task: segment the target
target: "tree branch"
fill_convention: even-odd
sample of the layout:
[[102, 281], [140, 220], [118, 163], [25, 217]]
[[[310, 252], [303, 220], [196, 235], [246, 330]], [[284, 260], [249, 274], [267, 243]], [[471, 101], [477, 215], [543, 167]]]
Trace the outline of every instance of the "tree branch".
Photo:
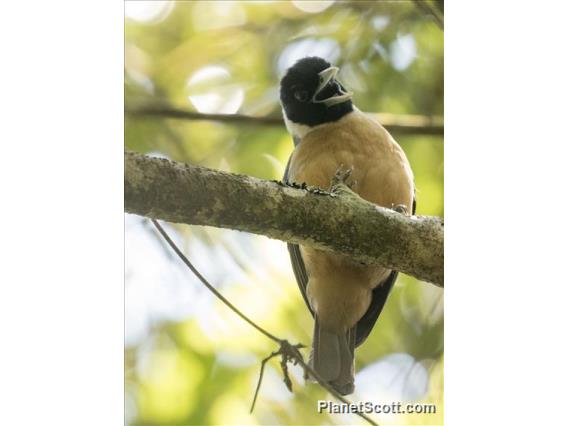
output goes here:
[[427, 15], [431, 16], [438, 27], [443, 31], [444, 29], [444, 19], [442, 14], [424, 0], [413, 0], [415, 4], [421, 11]]
[[[264, 126], [284, 126], [283, 117], [269, 116], [258, 117], [239, 114], [209, 114], [196, 112], [183, 109], [157, 105], [143, 105], [145, 106], [127, 107], [125, 113], [132, 116], [146, 117], [150, 116], [176, 119], [217, 121], [227, 123]], [[444, 131], [443, 118], [438, 116], [408, 115], [398, 115], [382, 113], [369, 114], [382, 124], [390, 133], [403, 134], [442, 135]]]
[[278, 182], [261, 180], [253, 177], [223, 172], [202, 167], [149, 157], [134, 152], [125, 152], [125, 211], [131, 213], [172, 222], [234, 229], [258, 234], [285, 241], [311, 246], [326, 251], [347, 255], [364, 264], [376, 264], [394, 269], [443, 287], [443, 220], [433, 217], [411, 217], [377, 206], [362, 199], [343, 185], [336, 186], [332, 193], [314, 189], [293, 188]]

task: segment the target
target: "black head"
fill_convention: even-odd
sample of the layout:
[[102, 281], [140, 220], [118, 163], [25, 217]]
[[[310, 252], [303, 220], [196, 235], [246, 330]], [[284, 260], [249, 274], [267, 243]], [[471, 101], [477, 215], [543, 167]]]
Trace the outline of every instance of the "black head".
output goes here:
[[337, 120], [353, 110], [350, 93], [335, 79], [338, 69], [320, 57], [307, 57], [297, 61], [286, 73], [280, 84], [280, 100], [287, 118], [295, 123], [313, 126]]

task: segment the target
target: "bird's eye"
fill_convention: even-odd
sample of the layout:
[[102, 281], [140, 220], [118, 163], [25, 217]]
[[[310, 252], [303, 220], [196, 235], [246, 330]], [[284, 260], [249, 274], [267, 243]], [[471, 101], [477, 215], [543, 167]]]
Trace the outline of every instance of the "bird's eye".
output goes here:
[[295, 99], [299, 101], [300, 102], [306, 102], [308, 98], [308, 92], [305, 90], [297, 90], [299, 91], [295, 91], [294, 94]]

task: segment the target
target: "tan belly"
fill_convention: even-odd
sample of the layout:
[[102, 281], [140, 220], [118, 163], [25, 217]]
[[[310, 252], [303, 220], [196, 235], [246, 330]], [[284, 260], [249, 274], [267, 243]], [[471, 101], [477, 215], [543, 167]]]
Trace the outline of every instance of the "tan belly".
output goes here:
[[[321, 126], [309, 133], [295, 149], [290, 164], [289, 177], [291, 181], [328, 189], [333, 176], [339, 167], [354, 168], [350, 179], [357, 184], [352, 189], [366, 200], [387, 208], [402, 204], [410, 211], [413, 197], [413, 177], [404, 153], [385, 130], [358, 112], [354, 112], [336, 123]], [[344, 257], [301, 246], [301, 250], [309, 278], [307, 291], [311, 306], [317, 314], [321, 325], [331, 331], [344, 332], [355, 325], [368, 309], [371, 301], [372, 289], [384, 281], [391, 271], [384, 268], [357, 264]], [[345, 125], [345, 121], [352, 121], [351, 125]]]

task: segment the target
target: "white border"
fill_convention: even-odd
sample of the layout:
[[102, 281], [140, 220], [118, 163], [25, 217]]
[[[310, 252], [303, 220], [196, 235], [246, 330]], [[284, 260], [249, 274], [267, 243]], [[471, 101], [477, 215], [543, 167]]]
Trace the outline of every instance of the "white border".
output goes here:
[[0, 425], [123, 425], [123, 145], [123, 2], [33, 1], [2, 3], [0, 33], [2, 57], [0, 68], [0, 138], [2, 145], [0, 180], [2, 198], [0, 244]]

